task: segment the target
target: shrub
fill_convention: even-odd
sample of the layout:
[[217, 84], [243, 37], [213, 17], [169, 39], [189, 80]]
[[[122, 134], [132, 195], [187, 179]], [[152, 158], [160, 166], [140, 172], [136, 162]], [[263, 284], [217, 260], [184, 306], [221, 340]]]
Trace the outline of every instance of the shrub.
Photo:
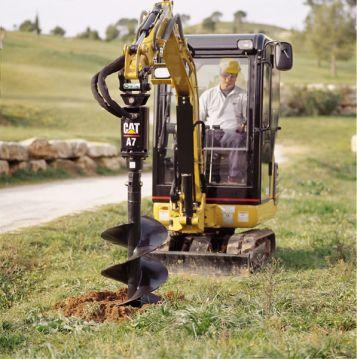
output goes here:
[[309, 91], [311, 98], [311, 104], [314, 106], [310, 110], [312, 115], [330, 115], [336, 113], [340, 102], [340, 95], [337, 91], [323, 90], [316, 90], [314, 91]]
[[292, 86], [284, 89], [281, 95], [281, 114], [284, 116], [307, 116], [330, 115], [337, 113], [340, 105], [342, 97], [340, 92], [338, 89], [334, 90], [324, 89], [312, 89], [305, 86]]
[[89, 27], [87, 27], [85, 31], [77, 35], [77, 38], [83, 39], [100, 40], [102, 39], [100, 37], [98, 31], [94, 30], [93, 30]]
[[66, 32], [62, 27], [58, 26], [55, 27], [55, 28], [51, 30], [51, 34], [56, 36], [60, 36], [62, 37], [64, 36]]
[[117, 39], [119, 36], [119, 31], [115, 25], [109, 25], [106, 29], [106, 39], [107, 41], [111, 41]]
[[19, 27], [19, 30], [23, 32], [34, 32], [36, 31], [36, 27], [34, 23], [31, 22], [31, 20], [26, 20], [22, 22]]

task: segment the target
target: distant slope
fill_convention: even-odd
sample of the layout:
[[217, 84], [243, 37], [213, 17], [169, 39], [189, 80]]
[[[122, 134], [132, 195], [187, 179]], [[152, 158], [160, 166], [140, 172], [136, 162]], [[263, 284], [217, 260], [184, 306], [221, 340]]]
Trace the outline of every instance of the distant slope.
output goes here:
[[7, 37], [2, 55], [1, 102], [2, 122], [8, 125], [0, 128], [1, 139], [8, 138], [20, 139], [26, 137], [30, 134], [63, 137], [84, 137], [91, 139], [117, 140], [117, 120], [100, 108], [93, 99], [90, 88], [91, 77], [103, 66], [111, 61], [121, 53], [122, 45], [118, 43], [113, 43], [46, 36], [38, 37], [34, 34], [10, 32]]
[[[286, 29], [273, 25], [257, 23], [247, 23], [249, 22], [243, 24], [241, 29], [238, 30], [239, 33], [254, 33], [263, 32], [271, 36], [275, 36], [287, 31]], [[215, 33], [234, 33], [234, 27], [232, 22], [217, 22]], [[191, 34], [205, 33], [206, 32], [201, 23], [190, 26], [185, 27], [185, 33], [193, 33]]]
[[[102, 140], [117, 143], [119, 136], [118, 120], [100, 108], [93, 99], [90, 88], [90, 79], [102, 66], [108, 63], [121, 54], [122, 46], [120, 42], [105, 42], [64, 38], [49, 36], [37, 36], [33, 34], [13, 32], [9, 32], [6, 38], [4, 49], [0, 51], [1, 63], [0, 136], [0, 140], [18, 140], [33, 136], [43, 136], [64, 138], [73, 137], [81, 137], [91, 140]], [[338, 78], [332, 78], [329, 74], [329, 66], [325, 62], [321, 68], [317, 68], [314, 58], [308, 54], [295, 53], [294, 64], [294, 70], [282, 74], [282, 81], [286, 83], [345, 83], [354, 84], [355, 78], [355, 59], [338, 63]], [[117, 79], [114, 75], [109, 83], [116, 98], [119, 99]], [[273, 26], [270, 31], [286, 31]], [[223, 22], [220, 31], [224, 31]], [[250, 24], [259, 28], [259, 24]]]

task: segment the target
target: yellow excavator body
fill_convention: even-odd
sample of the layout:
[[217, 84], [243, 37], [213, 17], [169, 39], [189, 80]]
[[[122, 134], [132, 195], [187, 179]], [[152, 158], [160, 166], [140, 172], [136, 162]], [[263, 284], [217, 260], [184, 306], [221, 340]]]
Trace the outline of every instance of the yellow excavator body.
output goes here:
[[[126, 262], [112, 266], [102, 271], [103, 275], [128, 284], [128, 300], [122, 304], [152, 302], [158, 299], [152, 292], [167, 279], [167, 270], [161, 262], [167, 264], [170, 270], [198, 271], [204, 274], [235, 274], [261, 266], [271, 255], [275, 248], [275, 235], [271, 230], [254, 228], [274, 217], [277, 209], [278, 193], [278, 166], [274, 157], [275, 138], [279, 128], [279, 72], [292, 68], [292, 49], [290, 43], [275, 41], [262, 34], [242, 35], [238, 34], [184, 35], [180, 15], [173, 15], [172, 0], [165, 0], [155, 4], [139, 25], [135, 42], [124, 46], [123, 55], [96, 74], [92, 80], [92, 92], [99, 104], [113, 115], [121, 118], [121, 154], [127, 161], [128, 172], [128, 223], [107, 229], [101, 236], [112, 243], [128, 247], [128, 258]], [[153, 218], [140, 217], [141, 181], [142, 164], [150, 151], [153, 157]], [[106, 76], [118, 72], [121, 95], [126, 106], [122, 107], [111, 98], [105, 82]], [[146, 104], [154, 85], [153, 146], [148, 148], [149, 110]], [[226, 113], [232, 117], [236, 124], [227, 128]], [[235, 85], [224, 93], [224, 84], [233, 80]], [[212, 95], [213, 100], [207, 105], [207, 98]], [[221, 96], [222, 108], [216, 100]]]

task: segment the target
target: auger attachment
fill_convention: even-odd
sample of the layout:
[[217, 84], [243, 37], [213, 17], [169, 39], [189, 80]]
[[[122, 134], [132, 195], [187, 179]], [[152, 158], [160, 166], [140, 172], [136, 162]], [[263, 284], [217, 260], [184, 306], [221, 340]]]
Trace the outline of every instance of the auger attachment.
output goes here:
[[[146, 303], [154, 303], [158, 301], [159, 297], [151, 293], [167, 280], [168, 274], [167, 269], [158, 261], [145, 256], [162, 245], [167, 237], [167, 230], [162, 224], [151, 218], [145, 217], [141, 217], [141, 224], [137, 222], [135, 223], [125, 224], [111, 228], [102, 233], [102, 238], [116, 244], [130, 248], [129, 241], [137, 242], [135, 237], [139, 234], [139, 239], [136, 246], [133, 249], [126, 262], [114, 265], [107, 268], [101, 272], [103, 276], [119, 281], [128, 285], [128, 299], [121, 304], [140, 305]], [[138, 225], [140, 232], [135, 232]]]
[[118, 245], [128, 247], [128, 258], [125, 262], [108, 267], [102, 271], [102, 275], [128, 285], [128, 298], [121, 305], [129, 304], [135, 306], [140, 306], [146, 303], [154, 303], [158, 301], [159, 297], [151, 293], [167, 280], [168, 270], [157, 260], [149, 258], [148, 254], [161, 246], [168, 236], [167, 230], [160, 222], [148, 217], [141, 217], [141, 174], [143, 159], [147, 157], [147, 146], [148, 108], [140, 105], [139, 107], [129, 107], [125, 109], [133, 115], [129, 118], [123, 118], [121, 124], [121, 138], [122, 144], [121, 155], [126, 158], [129, 172], [128, 177], [128, 223], [108, 229], [102, 233], [102, 238]]

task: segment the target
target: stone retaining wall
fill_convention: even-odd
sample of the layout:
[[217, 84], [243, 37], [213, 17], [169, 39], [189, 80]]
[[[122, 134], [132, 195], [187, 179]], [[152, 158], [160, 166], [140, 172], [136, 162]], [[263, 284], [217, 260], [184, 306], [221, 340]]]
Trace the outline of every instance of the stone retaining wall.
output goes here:
[[103, 167], [107, 169], [115, 171], [125, 167], [125, 162], [122, 158], [118, 156], [118, 151], [115, 146], [107, 143], [89, 142], [81, 139], [63, 140], [49, 140], [42, 138], [33, 138], [20, 142], [8, 142], [0, 141], [0, 174], [11, 175], [19, 170], [29, 170], [36, 172], [50, 168], [59, 169], [63, 169], [73, 174], [79, 174], [83, 173], [88, 175], [95, 174], [98, 167]]

